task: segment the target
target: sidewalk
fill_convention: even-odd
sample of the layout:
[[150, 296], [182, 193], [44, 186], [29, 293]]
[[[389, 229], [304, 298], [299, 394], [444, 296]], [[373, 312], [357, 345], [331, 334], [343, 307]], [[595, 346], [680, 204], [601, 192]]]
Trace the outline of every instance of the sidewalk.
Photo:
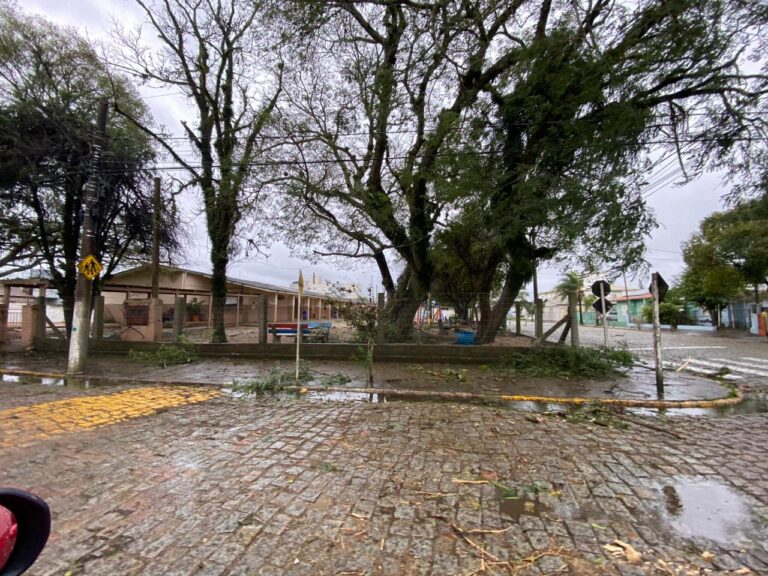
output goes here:
[[[568, 379], [548, 377], [534, 378], [516, 376], [493, 370], [486, 366], [431, 364], [406, 364], [381, 362], [375, 365], [375, 393], [441, 395], [447, 398], [465, 396], [476, 399], [531, 400], [555, 402], [576, 399], [623, 401], [651, 407], [658, 401], [654, 371], [646, 367], [636, 367], [625, 375], [606, 380]], [[142, 364], [123, 356], [95, 356], [88, 359], [84, 380], [115, 383], [182, 384], [213, 386], [229, 388], [236, 382], [242, 383], [263, 377], [276, 367], [289, 372], [293, 371], [293, 363], [261, 360], [223, 359], [204, 358], [196, 362], [164, 368]], [[668, 370], [665, 374], [665, 399], [672, 408], [679, 402], [701, 402], [703, 406], [715, 399], [725, 404], [737, 401], [730, 390], [714, 380]], [[313, 361], [309, 363], [313, 380], [301, 385], [312, 391], [369, 391], [364, 368], [355, 362]], [[26, 354], [0, 355], [0, 370], [10, 374], [35, 375], [58, 379], [66, 372], [66, 356]], [[340, 373], [350, 378], [348, 383], [340, 385], [333, 380]]]
[[[0, 425], [24, 427], [24, 441], [0, 445], [0, 484], [30, 489], [48, 500], [54, 513], [52, 538], [30, 575], [299, 576], [540, 576], [545, 574], [618, 575], [765, 574], [768, 569], [768, 420], [765, 415], [655, 420], [655, 428], [633, 424], [621, 428], [556, 417], [536, 418], [496, 407], [471, 404], [422, 402], [315, 402], [302, 399], [232, 398], [208, 387], [208, 398], [173, 385], [118, 391], [112, 386], [79, 390], [3, 382], [2, 398], [29, 393], [27, 404], [0, 411]], [[44, 435], [29, 438], [33, 426], [44, 426]], [[84, 395], [62, 400], [57, 394], [64, 391]]]

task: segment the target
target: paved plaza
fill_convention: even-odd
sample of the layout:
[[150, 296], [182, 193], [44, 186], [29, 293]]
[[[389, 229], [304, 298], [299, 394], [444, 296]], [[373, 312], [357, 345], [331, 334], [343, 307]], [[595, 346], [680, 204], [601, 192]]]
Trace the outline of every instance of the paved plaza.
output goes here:
[[464, 403], [408, 402], [331, 402], [298, 397], [235, 398], [216, 388], [147, 384], [76, 388], [5, 380], [0, 391], [0, 484], [28, 489], [46, 498], [53, 509], [53, 535], [31, 575], [326, 575], [331, 576], [517, 574], [768, 574], [768, 415], [647, 417], [624, 415], [619, 426], [602, 426], [580, 419]]

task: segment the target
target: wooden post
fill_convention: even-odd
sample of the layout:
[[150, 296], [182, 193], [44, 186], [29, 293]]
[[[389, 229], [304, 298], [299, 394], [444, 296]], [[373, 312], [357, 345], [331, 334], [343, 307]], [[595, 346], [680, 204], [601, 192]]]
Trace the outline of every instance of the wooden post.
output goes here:
[[572, 347], [577, 348], [580, 346], [579, 331], [579, 323], [577, 307], [577, 302], [578, 298], [576, 293], [574, 292], [568, 294], [568, 304], [569, 316], [571, 320], [570, 324], [571, 344]]
[[268, 311], [268, 303], [266, 294], [259, 297], [259, 344], [267, 344], [267, 333]]
[[44, 339], [46, 335], [47, 329], [46, 322], [47, 312], [45, 294], [45, 287], [40, 287], [37, 301], [38, 309], [38, 313], [37, 317], [38, 325], [36, 332], [38, 339]]
[[300, 349], [302, 337], [302, 311], [301, 309], [302, 305], [303, 285], [304, 287], [303, 276], [300, 269], [298, 284], [298, 305], [299, 317], [296, 324], [296, 356], [295, 379], [298, 383], [300, 368]]
[[604, 282], [600, 281], [600, 287], [601, 311], [603, 327], [604, 339], [604, 347], [607, 351], [608, 347], [607, 319], [606, 316], [607, 312], [605, 304]]
[[386, 339], [384, 318], [385, 300], [385, 295], [382, 293], [378, 293], [377, 298], [377, 312], [376, 335], [376, 344], [384, 344]]
[[[104, 327], [104, 315], [105, 299], [103, 295], [99, 295], [94, 299], [93, 337], [98, 340], [103, 339]], [[44, 322], [45, 314], [44, 298], [43, 300], [43, 304], [40, 308], [42, 315], [43, 322]]]
[[544, 334], [543, 323], [543, 300], [537, 298], [535, 302], [535, 336], [538, 340]]
[[278, 311], [279, 299], [278, 294], [275, 294], [274, 299], [274, 305], [273, 322], [277, 323], [278, 319]]
[[661, 330], [660, 325], [659, 298], [658, 277], [658, 273], [652, 273], [652, 280], [653, 310], [653, 319], [654, 325], [653, 332], [655, 363], [656, 385], [658, 399], [664, 398], [664, 383], [662, 357]]
[[153, 191], [153, 209], [152, 232], [152, 286], [151, 299], [159, 299], [159, 275], [160, 265], [159, 261], [160, 237], [160, 213], [161, 209], [160, 194], [160, 177], [155, 177], [153, 182], [154, 186]]
[[518, 301], [515, 304], [516, 317], [515, 332], [517, 336], [521, 335], [521, 319], [522, 303]]
[[184, 321], [186, 311], [185, 298], [176, 295], [174, 303], [173, 330], [173, 342], [177, 343], [180, 341], [183, 329]]

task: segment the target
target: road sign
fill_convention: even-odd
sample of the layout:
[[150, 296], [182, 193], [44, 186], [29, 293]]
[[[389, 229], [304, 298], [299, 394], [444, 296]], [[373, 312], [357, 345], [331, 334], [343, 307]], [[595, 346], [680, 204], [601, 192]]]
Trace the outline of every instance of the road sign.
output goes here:
[[[592, 305], [597, 312], [604, 313], [608, 312], [615, 305], [607, 299], [602, 299], [598, 298]], [[605, 306], [604, 311], [603, 306]]]
[[[669, 288], [668, 284], [666, 282], [659, 273], [654, 273], [657, 278], [658, 286], [659, 298], [659, 302], [662, 302]], [[653, 283], [652, 281], [647, 290], [653, 295]]]
[[78, 265], [78, 270], [89, 280], [95, 279], [101, 272], [103, 268], [99, 261], [92, 255], [87, 255]]
[[[592, 292], [595, 296], [602, 297], [610, 294], [611, 290], [610, 285], [607, 281], [603, 280], [599, 280], [594, 282], [591, 288]], [[601, 284], [602, 286], [602, 294], [601, 291]]]

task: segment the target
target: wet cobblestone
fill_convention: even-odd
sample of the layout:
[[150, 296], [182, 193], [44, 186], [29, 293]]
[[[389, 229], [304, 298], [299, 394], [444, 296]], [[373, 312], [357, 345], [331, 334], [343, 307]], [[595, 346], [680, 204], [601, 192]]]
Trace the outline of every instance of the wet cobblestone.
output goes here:
[[[652, 421], [677, 435], [634, 425], [624, 431], [550, 417], [534, 423], [519, 413], [475, 405], [420, 403], [340, 403], [216, 396], [93, 427], [75, 427], [24, 442], [9, 441], [14, 419], [3, 420], [0, 442], [0, 484], [30, 489], [48, 500], [54, 512], [52, 539], [31, 574], [335, 575], [480, 574], [676, 574], [723, 573], [749, 567], [756, 575], [768, 571], [768, 416], [760, 415]], [[663, 488], [681, 478], [710, 479], [730, 488], [742, 499], [751, 515], [738, 527], [746, 537], [737, 544], [684, 536], [673, 528]], [[523, 507], [518, 517], [511, 515], [495, 483], [511, 488], [543, 505], [538, 511]], [[638, 565], [610, 554], [602, 547], [618, 539], [635, 547], [644, 557]], [[63, 396], [41, 408], [14, 407], [40, 422], [53, 421], [51, 409], [76, 399]], [[107, 405], [107, 390], [90, 390], [91, 406]], [[715, 555], [711, 563], [701, 559], [704, 550]]]

